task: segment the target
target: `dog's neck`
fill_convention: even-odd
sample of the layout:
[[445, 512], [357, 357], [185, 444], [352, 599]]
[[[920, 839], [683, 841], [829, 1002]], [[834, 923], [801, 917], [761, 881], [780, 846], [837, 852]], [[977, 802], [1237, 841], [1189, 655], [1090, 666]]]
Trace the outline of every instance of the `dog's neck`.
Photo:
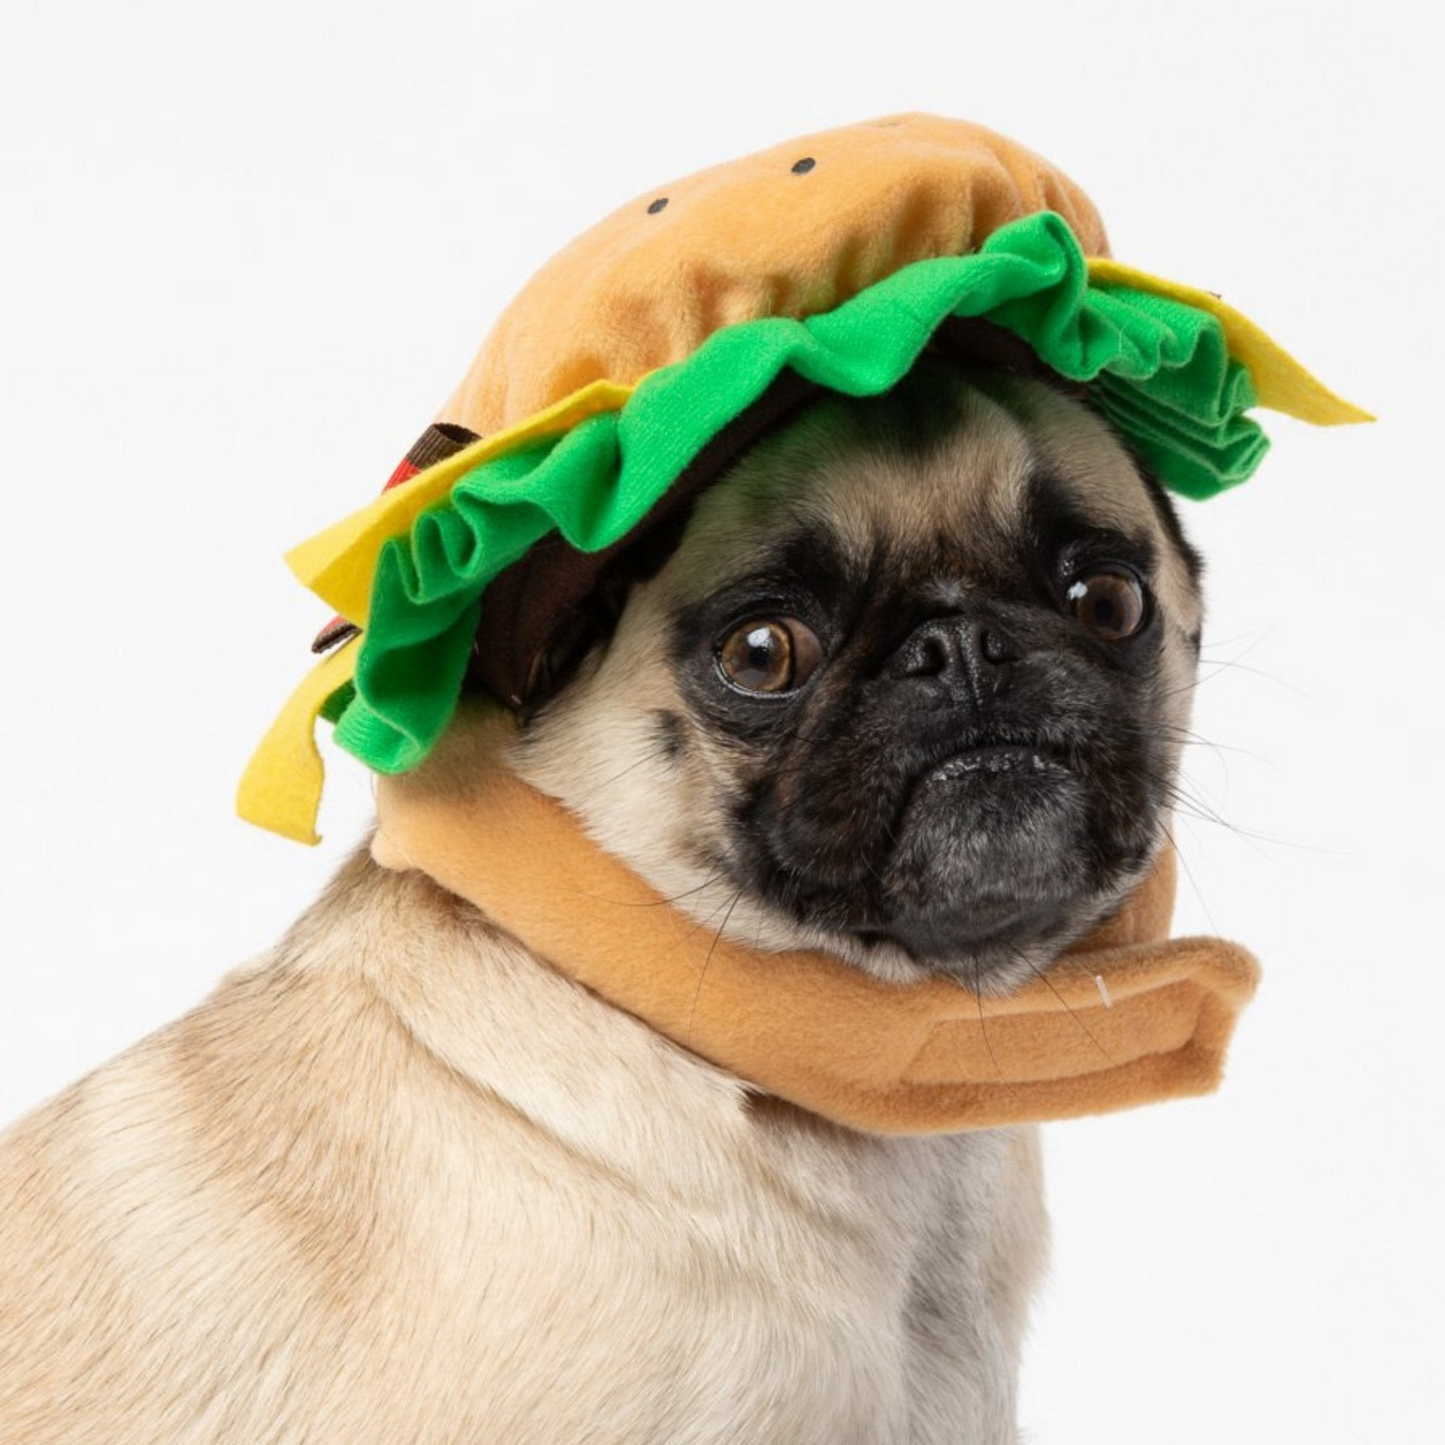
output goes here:
[[1207, 1091], [1217, 1084], [1234, 1019], [1253, 991], [1257, 966], [1239, 946], [1213, 939], [1166, 940], [1173, 893], [1172, 859], [1167, 855], [1127, 905], [1082, 947], [1069, 951], [1038, 981], [1008, 996], [982, 999], [953, 982], [937, 979], [909, 986], [879, 982], [823, 952], [755, 952], [700, 927], [589, 838], [566, 809], [504, 769], [493, 754], [491, 765], [471, 772], [465, 789], [416, 776], [380, 780], [374, 858], [386, 868], [418, 870], [473, 905], [545, 961], [669, 1039], [759, 1089], [850, 1127], [883, 1133], [920, 1134], [1074, 1116]]

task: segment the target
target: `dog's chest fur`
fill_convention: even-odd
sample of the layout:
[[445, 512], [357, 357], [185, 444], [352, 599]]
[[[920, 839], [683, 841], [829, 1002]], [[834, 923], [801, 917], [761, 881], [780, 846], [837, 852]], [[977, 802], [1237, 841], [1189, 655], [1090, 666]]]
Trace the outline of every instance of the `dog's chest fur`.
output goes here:
[[48, 1442], [427, 1442], [787, 1442], [835, 1445], [1011, 1440], [1018, 1336], [1044, 1233], [1032, 1133], [891, 1140], [865, 1137], [745, 1093], [733, 1082], [551, 971], [417, 875], [384, 874], [363, 856], [265, 964], [232, 978], [206, 1003], [15, 1127], [0, 1146], [0, 1438]]

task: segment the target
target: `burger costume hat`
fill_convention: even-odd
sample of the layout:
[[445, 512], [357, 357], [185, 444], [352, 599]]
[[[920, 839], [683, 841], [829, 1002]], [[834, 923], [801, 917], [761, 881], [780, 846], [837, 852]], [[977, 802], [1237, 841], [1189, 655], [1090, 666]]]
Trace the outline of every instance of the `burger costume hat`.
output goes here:
[[[1318, 382], [1248, 319], [1213, 295], [1112, 261], [1100, 217], [1076, 184], [1038, 156], [979, 125], [910, 113], [810, 135], [662, 186], [623, 206], [553, 256], [503, 313], [459, 387], [376, 500], [288, 554], [296, 575], [340, 615], [316, 643], [326, 653], [283, 710], [250, 763], [237, 796], [243, 818], [313, 844], [323, 771], [313, 734], [318, 716], [335, 724], [334, 740], [380, 774], [374, 856], [386, 867], [418, 869], [477, 906], [551, 965], [752, 1086], [854, 1128], [909, 1135], [1075, 1116], [1213, 1089], [1234, 1023], [1257, 983], [1255, 961], [1240, 946], [1212, 938], [1167, 939], [1175, 876], [1170, 853], [1116, 915], [1033, 984], [1004, 997], [979, 997], [949, 980], [885, 984], [822, 952], [761, 953], [714, 937], [596, 845], [562, 807], [509, 773], [500, 760], [517, 714], [538, 691], [549, 646], [627, 548], [684, 509], [750, 441], [812, 397], [830, 391], [865, 397], [889, 390], [930, 346], [1072, 383], [1170, 490], [1202, 500], [1251, 476], [1268, 444], [1248, 410], [1259, 405], [1325, 426], [1371, 419]], [[419, 768], [448, 730], [469, 671], [502, 706], [465, 770]]]

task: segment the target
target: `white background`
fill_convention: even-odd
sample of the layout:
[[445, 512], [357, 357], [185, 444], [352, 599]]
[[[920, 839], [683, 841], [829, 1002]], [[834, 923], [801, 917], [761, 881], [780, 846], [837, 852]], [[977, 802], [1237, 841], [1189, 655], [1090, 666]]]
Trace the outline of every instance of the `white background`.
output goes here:
[[1439, 323], [1442, 313], [1437, 47], [1395, 6], [1164, 4], [833, 7], [503, 4], [10, 4], [0, 39], [0, 656], [0, 1118], [13, 1116], [203, 996], [221, 972], [274, 940], [364, 829], [370, 791], [359, 765], [334, 759], [321, 849], [308, 852], [232, 820], [231, 791], [249, 750], [307, 663], [306, 642], [327, 613], [282, 568], [283, 549], [371, 497], [452, 386], [499, 307], [549, 252], [622, 200], [699, 166], [814, 129], [911, 108], [968, 116], [1014, 135], [1074, 173], [1103, 208], [1120, 259], [1224, 293], [1383, 422], [1329, 433], [1277, 421], [1275, 453], [1248, 487], [1185, 514], [1209, 561], [1212, 611], [1196, 727], [1221, 750], [1195, 749], [1190, 785], [1230, 826], [1185, 820], [1180, 931], [1218, 931], [1251, 944], [1268, 970], [1219, 1097], [1046, 1130], [1057, 1250], [1027, 1356], [1021, 1416], [1037, 1442], [1439, 1441], [1442, 1336], [1441, 887]]

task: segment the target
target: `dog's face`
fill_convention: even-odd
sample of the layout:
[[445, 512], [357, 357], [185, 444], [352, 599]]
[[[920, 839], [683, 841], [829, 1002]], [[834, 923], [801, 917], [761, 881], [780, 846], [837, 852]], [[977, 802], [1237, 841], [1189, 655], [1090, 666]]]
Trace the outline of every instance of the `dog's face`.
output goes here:
[[1165, 500], [1088, 406], [1039, 381], [928, 360], [880, 399], [823, 398], [754, 444], [696, 504], [679, 546], [655, 577], [632, 588], [611, 635], [521, 733], [514, 765], [574, 810], [595, 837], [700, 921], [761, 947], [820, 946], [886, 978], [941, 971], [983, 988], [1010, 987], [1113, 909], [1149, 869], [1163, 838], [1196, 662], [1201, 617], [1197, 565]]

